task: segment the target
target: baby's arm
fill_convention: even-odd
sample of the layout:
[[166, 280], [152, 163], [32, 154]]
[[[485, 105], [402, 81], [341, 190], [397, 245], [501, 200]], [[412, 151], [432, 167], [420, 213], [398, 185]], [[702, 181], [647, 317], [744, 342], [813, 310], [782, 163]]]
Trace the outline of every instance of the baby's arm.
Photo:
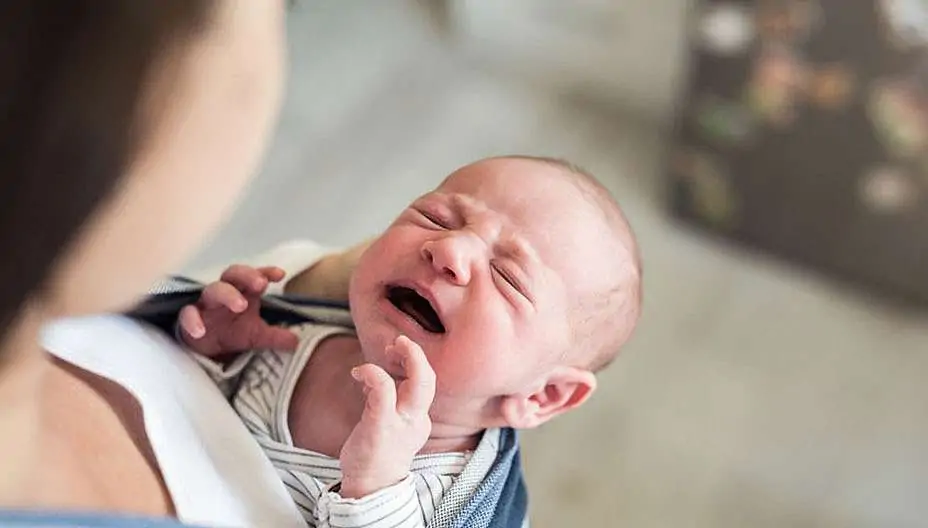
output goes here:
[[347, 499], [342, 497], [335, 491], [324, 494], [317, 503], [315, 515], [319, 528], [393, 528], [424, 528], [427, 520], [423, 514], [424, 508], [417, 493], [415, 476], [410, 475], [395, 485], [357, 499]]
[[416, 477], [409, 472], [413, 459], [429, 437], [431, 425], [428, 413], [435, 395], [435, 375], [420, 346], [401, 335], [387, 350], [387, 356], [393, 356], [404, 371], [397, 382], [379, 366], [367, 363], [353, 369], [352, 376], [363, 385], [367, 400], [361, 419], [341, 448], [340, 461], [342, 480], [333, 490], [320, 498], [317, 514], [323, 526], [343, 527], [424, 526], [426, 518], [416, 490]]

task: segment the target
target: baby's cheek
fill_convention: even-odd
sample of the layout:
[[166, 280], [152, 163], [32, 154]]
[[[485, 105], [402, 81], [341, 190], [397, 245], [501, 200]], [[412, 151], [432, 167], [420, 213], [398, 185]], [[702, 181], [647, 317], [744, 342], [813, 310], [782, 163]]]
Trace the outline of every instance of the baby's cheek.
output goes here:
[[459, 369], [451, 368], [447, 368], [450, 366], [443, 364], [433, 365], [436, 375], [436, 381], [437, 391], [448, 394], [461, 392], [461, 388], [466, 386], [469, 376], [463, 373]]
[[494, 384], [499, 376], [492, 364], [472, 355], [447, 353], [428, 358], [436, 375], [437, 392], [450, 396], [468, 396], [483, 395], [487, 393], [490, 386]]

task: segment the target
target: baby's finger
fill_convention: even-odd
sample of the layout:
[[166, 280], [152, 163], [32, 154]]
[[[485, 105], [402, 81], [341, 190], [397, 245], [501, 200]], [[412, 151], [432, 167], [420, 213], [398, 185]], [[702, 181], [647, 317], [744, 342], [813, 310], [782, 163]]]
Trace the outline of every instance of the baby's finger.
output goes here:
[[205, 309], [226, 308], [235, 313], [242, 313], [248, 308], [248, 302], [242, 293], [234, 286], [226, 282], [216, 282], [207, 286], [200, 297], [200, 301]]
[[268, 349], [284, 351], [294, 351], [300, 342], [298, 336], [288, 329], [265, 325], [255, 336], [249, 348], [258, 349]]
[[231, 266], [225, 270], [221, 276], [220, 280], [229, 283], [244, 294], [259, 295], [263, 293], [267, 287], [269, 278], [260, 270], [250, 266], [237, 264]]
[[400, 382], [398, 389], [398, 399], [397, 412], [408, 415], [419, 413], [427, 413], [434, 399], [436, 387], [436, 376], [421, 347], [406, 336], [401, 336], [396, 339], [395, 350], [405, 371], [406, 379]]
[[372, 413], [373, 418], [395, 413], [396, 405], [396, 388], [393, 380], [383, 369], [378, 366], [368, 363], [352, 369], [351, 373], [352, 377], [364, 385], [367, 399], [364, 414]]
[[180, 310], [178, 322], [182, 331], [186, 333], [191, 338], [195, 340], [203, 338], [206, 333], [206, 327], [199, 309], [193, 305], [187, 305]]
[[269, 282], [276, 283], [281, 281], [285, 278], [286, 274], [285, 270], [281, 268], [274, 266], [264, 267], [258, 268], [258, 270]]

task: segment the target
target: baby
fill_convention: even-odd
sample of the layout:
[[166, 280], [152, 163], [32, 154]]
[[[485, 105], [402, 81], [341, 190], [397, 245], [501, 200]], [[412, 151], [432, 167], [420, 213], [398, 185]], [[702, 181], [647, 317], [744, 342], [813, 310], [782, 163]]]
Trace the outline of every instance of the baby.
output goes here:
[[596, 372], [611, 362], [638, 322], [641, 300], [641, 268], [636, 241], [618, 205], [595, 179], [566, 162], [548, 158], [503, 157], [479, 161], [455, 171], [436, 189], [413, 202], [361, 256], [350, 279], [350, 325], [316, 323], [279, 328], [262, 321], [259, 308], [268, 284], [284, 280], [283, 269], [233, 266], [204, 290], [198, 303], [181, 310], [178, 333], [219, 382], [233, 381], [232, 403], [279, 472], [310, 526], [448, 526], [490, 471], [507, 430], [533, 428], [584, 403], [596, 388]]

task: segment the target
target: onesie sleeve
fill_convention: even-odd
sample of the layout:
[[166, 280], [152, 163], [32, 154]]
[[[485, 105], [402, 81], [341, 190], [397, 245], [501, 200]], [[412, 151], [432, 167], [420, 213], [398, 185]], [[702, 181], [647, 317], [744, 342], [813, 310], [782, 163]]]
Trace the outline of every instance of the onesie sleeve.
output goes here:
[[331, 487], [318, 500], [315, 512], [319, 528], [425, 528], [422, 504], [416, 488], [415, 476], [411, 474], [398, 483], [358, 499], [343, 498], [338, 493], [338, 484]]

